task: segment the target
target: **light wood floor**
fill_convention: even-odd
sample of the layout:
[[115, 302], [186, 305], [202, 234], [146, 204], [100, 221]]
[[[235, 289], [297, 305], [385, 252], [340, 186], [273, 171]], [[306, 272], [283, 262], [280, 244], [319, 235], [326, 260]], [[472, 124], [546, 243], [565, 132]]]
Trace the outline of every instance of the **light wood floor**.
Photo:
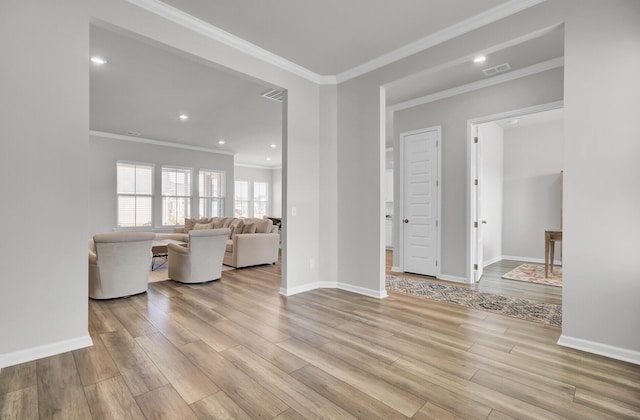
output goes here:
[[116, 419], [275, 418], [279, 419], [328, 418], [504, 419], [515, 418], [549, 419], [562, 417], [584, 419], [640, 417], [640, 367], [556, 346], [559, 329], [457, 306], [393, 293], [383, 301], [329, 288], [287, 297], [279, 296], [279, 265], [223, 272], [222, 281], [200, 285], [182, 285], [169, 281], [151, 284], [148, 293], [124, 299], [90, 302], [89, 324], [94, 346], [3, 369], [0, 373], [0, 419]]

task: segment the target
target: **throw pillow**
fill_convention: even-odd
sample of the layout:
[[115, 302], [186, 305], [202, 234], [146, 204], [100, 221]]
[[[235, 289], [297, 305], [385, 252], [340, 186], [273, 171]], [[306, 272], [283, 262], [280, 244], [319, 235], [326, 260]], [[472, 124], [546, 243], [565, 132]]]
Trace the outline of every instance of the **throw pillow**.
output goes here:
[[256, 223], [247, 223], [249, 224], [244, 224], [242, 231], [243, 234], [251, 234], [256, 233]]
[[195, 219], [187, 218], [185, 218], [184, 227], [184, 232], [187, 233], [194, 228], [196, 221]]
[[214, 228], [214, 224], [213, 222], [211, 223], [205, 223], [207, 224], [201, 223], [195, 223], [195, 224], [192, 230], [197, 230], [212, 229]]
[[243, 233], [244, 223], [241, 219], [239, 222], [231, 225], [230, 228], [231, 232], [230, 234], [230, 238], [233, 238], [236, 234], [240, 234]]

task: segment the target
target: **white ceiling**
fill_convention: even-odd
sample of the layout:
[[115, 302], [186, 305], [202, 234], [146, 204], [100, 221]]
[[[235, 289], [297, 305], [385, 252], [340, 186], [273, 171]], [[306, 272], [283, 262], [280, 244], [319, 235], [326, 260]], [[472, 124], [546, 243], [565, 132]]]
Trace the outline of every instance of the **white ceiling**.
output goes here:
[[[139, 133], [142, 138], [192, 145], [234, 153], [237, 163], [273, 167], [281, 166], [282, 103], [261, 97], [270, 86], [222, 71], [188, 56], [150, 42], [137, 39], [128, 34], [120, 34], [92, 24], [90, 31], [91, 41], [91, 55], [98, 55], [106, 59], [107, 63], [101, 66], [91, 65], [90, 80], [90, 130], [123, 135], [132, 132]], [[184, 122], [178, 119], [182, 112], [190, 118]], [[225, 146], [218, 145], [219, 139], [224, 139]]]
[[561, 108], [557, 109], [519, 116], [514, 118], [510, 118], [494, 121], [497, 124], [507, 131], [520, 128], [528, 127], [562, 121], [564, 120], [564, 110]]
[[[280, 103], [263, 98], [259, 95], [272, 86], [226, 70], [150, 40], [92, 25], [91, 30], [91, 55], [104, 55], [107, 65], [91, 67], [91, 130], [124, 135], [131, 130], [144, 138], [198, 146], [214, 149], [221, 137], [227, 142], [221, 150], [235, 154], [236, 163], [272, 167], [281, 166], [281, 142], [282, 108]], [[194, 0], [165, 0], [165, 3], [321, 75], [338, 75], [403, 46], [471, 20], [493, 8], [512, 6], [520, 0], [327, 0], [323, 1], [295, 0], [262, 1], [250, 0], [218, 0], [205, 2]], [[459, 86], [487, 79], [480, 69], [507, 62], [516, 70], [563, 55], [564, 30], [560, 27], [510, 44], [488, 48], [488, 61], [475, 66], [468, 57], [462, 57], [437, 71], [429, 70], [395, 82], [387, 87], [387, 102], [391, 105]], [[178, 119], [179, 113], [187, 113], [190, 118], [186, 122]]]
[[336, 75], [470, 18], [492, 8], [508, 2], [507, 0], [286, 0], [271, 1], [240, 0], [163, 0], [168, 4], [321, 75]]

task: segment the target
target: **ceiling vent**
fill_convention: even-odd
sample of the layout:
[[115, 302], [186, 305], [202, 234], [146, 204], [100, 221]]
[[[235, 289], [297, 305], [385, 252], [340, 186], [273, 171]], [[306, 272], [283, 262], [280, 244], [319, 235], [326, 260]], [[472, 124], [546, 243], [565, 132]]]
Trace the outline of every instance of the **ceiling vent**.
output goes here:
[[486, 75], [484, 76], [492, 76], [499, 73], [507, 71], [511, 69], [511, 67], [508, 63], [504, 63], [490, 68], [487, 68], [481, 71]]
[[141, 133], [133, 131], [127, 131], [126, 134], [130, 136], [140, 137], [141, 135]]
[[284, 101], [283, 100], [284, 92], [281, 90], [275, 89], [271, 89], [267, 91], [262, 93], [261, 96], [265, 97], [265, 98], [280, 102]]

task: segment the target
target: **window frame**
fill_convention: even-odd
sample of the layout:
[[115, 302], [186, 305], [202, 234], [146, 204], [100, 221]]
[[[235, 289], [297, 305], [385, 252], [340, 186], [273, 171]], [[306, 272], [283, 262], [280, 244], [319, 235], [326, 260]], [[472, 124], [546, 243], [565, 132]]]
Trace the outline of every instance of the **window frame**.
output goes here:
[[[252, 186], [251, 181], [247, 180], [240, 180], [236, 179], [234, 182], [234, 204], [233, 217], [251, 217], [252, 210], [252, 206], [251, 193], [252, 195], [251, 186]], [[237, 183], [242, 182], [247, 184], [247, 198], [239, 200], [238, 201], [237, 196], [238, 192]], [[247, 207], [247, 212], [246, 216], [240, 215], [236, 213], [237, 208], [239, 202], [245, 203], [246, 201]]]
[[[270, 183], [266, 181], [253, 181], [252, 186], [252, 195], [251, 193], [252, 200], [252, 206], [251, 206], [253, 213], [253, 217], [259, 217], [256, 214], [256, 203], [264, 203], [264, 208], [265, 212], [263, 216], [268, 216], [269, 211], [270, 195]], [[266, 188], [266, 200], [256, 200], [256, 184], [264, 184]]]
[[[198, 217], [220, 217], [224, 216], [225, 210], [226, 188], [226, 170], [217, 170], [202, 168], [198, 168]], [[203, 195], [203, 187], [201, 177], [203, 172], [220, 174], [220, 187], [221, 195], [217, 196], [213, 196]], [[218, 204], [218, 214], [214, 215], [213, 214], [209, 215], [203, 214], [203, 200], [211, 200], [211, 208], [213, 208], [212, 204], [215, 199]]]
[[[161, 172], [160, 180], [161, 184], [160, 188], [161, 206], [161, 221], [160, 225], [163, 227], [172, 227], [183, 226], [185, 223], [180, 223], [180, 219], [177, 211], [177, 207], [179, 200], [183, 200], [187, 207], [185, 210], [184, 218], [192, 218], [192, 205], [194, 185], [193, 178], [193, 168], [176, 165], [161, 165]], [[178, 195], [176, 190], [176, 195], [166, 194], [164, 192], [164, 176], [165, 170], [175, 170], [176, 175], [180, 171], [188, 171], [189, 175], [189, 188], [188, 195]], [[176, 201], [176, 217], [175, 224], [165, 224], [165, 198], [174, 198]]]
[[[155, 169], [156, 165], [153, 163], [122, 160], [116, 160], [116, 228], [129, 230], [153, 228], [154, 224], [155, 179]], [[134, 192], [133, 194], [129, 193], [120, 193], [119, 185], [119, 171], [120, 165], [134, 165], [134, 174], [137, 167], [148, 167], [151, 171], [151, 183], [150, 187], [151, 193], [147, 194]], [[134, 206], [134, 226], [123, 226], [121, 223], [120, 197], [132, 197], [136, 199], [139, 197], [147, 197], [151, 199], [150, 214], [150, 225], [138, 225], [136, 216], [137, 212], [137, 202]], [[134, 176], [134, 189], [135, 191], [136, 181]]]

